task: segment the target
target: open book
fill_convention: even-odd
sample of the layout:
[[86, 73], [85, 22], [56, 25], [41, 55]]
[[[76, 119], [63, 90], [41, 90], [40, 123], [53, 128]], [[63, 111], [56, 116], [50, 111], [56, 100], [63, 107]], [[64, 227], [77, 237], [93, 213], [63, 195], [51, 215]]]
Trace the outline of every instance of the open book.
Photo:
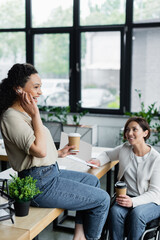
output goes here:
[[[99, 167], [93, 164], [88, 163], [87, 161], [89, 161], [92, 157], [92, 145], [83, 141], [80, 140], [79, 154], [78, 152], [77, 155], [69, 155], [66, 157], [76, 161], [81, 162], [81, 163], [91, 167], [92, 166], [98, 168], [99, 168]], [[67, 143], [68, 145], [68, 134], [67, 134], [63, 132], [61, 134], [60, 149], [64, 147]]]

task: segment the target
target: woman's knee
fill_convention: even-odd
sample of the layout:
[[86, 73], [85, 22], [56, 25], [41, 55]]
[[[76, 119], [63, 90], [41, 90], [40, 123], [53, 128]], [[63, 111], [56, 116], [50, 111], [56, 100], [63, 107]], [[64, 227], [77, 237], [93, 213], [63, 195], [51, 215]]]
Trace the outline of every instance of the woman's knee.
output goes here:
[[143, 214], [144, 210], [140, 207], [136, 207], [132, 209], [129, 216], [130, 220], [132, 220], [133, 222], [133, 220], [137, 221], [137, 220], [142, 218], [143, 216]]
[[115, 205], [113, 205], [110, 209], [109, 215], [111, 219], [112, 218], [116, 217], [117, 219], [117, 214], [118, 216], [120, 212], [118, 207]]
[[102, 196], [101, 194], [103, 201], [104, 207], [109, 210], [110, 204], [110, 196], [109, 195], [106, 191], [102, 190]]
[[126, 209], [122, 207], [117, 204], [114, 204], [110, 209], [109, 215], [110, 219], [113, 219], [111, 220], [116, 219], [118, 221], [124, 221], [124, 220], [126, 217], [128, 211], [125, 211]]
[[86, 176], [83, 182], [83, 183], [96, 187], [100, 188], [98, 187], [100, 187], [100, 183], [99, 179], [95, 176], [90, 174], [86, 174]]
[[134, 226], [141, 225], [145, 226], [147, 222], [147, 219], [149, 218], [146, 218], [143, 207], [139, 206], [134, 208], [133, 208], [130, 213], [128, 217], [129, 219], [130, 224]]

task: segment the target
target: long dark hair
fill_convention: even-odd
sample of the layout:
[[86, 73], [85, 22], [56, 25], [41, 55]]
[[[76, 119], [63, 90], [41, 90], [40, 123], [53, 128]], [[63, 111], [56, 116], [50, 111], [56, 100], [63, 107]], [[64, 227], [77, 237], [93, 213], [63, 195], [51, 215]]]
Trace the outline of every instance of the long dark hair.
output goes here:
[[22, 64], [18, 63], [14, 65], [13, 65], [11, 69], [8, 72], [8, 77], [2, 80], [2, 81], [0, 84], [0, 117], [5, 110], [6, 110], [13, 104], [17, 97], [15, 89], [19, 86], [23, 88], [31, 75], [39, 72], [35, 69], [33, 65], [26, 63]]

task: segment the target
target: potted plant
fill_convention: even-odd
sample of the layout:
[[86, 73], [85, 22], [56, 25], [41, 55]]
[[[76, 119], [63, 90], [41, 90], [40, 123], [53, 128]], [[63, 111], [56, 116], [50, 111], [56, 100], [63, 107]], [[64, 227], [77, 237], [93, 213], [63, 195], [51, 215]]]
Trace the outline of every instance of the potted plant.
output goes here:
[[26, 176], [25, 178], [21, 178], [16, 176], [9, 175], [13, 178], [9, 184], [9, 196], [15, 200], [14, 204], [15, 210], [15, 215], [18, 216], [24, 216], [28, 215], [30, 203], [34, 196], [41, 193], [41, 191], [36, 186], [36, 184], [37, 180], [30, 176]]

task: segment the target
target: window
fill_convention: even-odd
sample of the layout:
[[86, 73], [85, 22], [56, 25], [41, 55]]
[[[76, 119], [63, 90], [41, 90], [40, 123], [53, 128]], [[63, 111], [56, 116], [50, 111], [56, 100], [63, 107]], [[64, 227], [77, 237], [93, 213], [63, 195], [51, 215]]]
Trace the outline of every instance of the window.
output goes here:
[[135, 90], [141, 91], [142, 99], [144, 103], [146, 110], [150, 104], [156, 103], [157, 109], [160, 109], [159, 90], [160, 68], [160, 48], [159, 44], [160, 32], [160, 2], [151, 0], [134, 0], [133, 11], [133, 16], [132, 41], [132, 57], [131, 61], [132, 63], [131, 67], [132, 71], [131, 78], [131, 111], [135, 112], [140, 110], [140, 105], [138, 95]]
[[160, 33], [160, 1], [146, 0], [61, 0], [47, 0], [43, 1], [35, 0], [0, 0], [0, 69], [1, 79], [5, 78], [8, 70], [15, 62], [28, 62], [34, 64], [38, 71], [42, 79], [42, 88], [43, 94], [40, 100], [39, 104], [58, 106], [65, 106], [70, 105], [72, 113], [76, 111], [76, 103], [81, 99], [81, 108], [86, 109], [92, 113], [122, 114], [126, 111], [139, 111], [138, 97], [135, 89], [142, 91], [142, 97], [146, 107], [155, 101], [159, 109], [160, 107], [159, 95], [160, 63], [160, 49], [159, 45]]
[[134, 22], [151, 22], [160, 21], [160, 3], [159, 1], [151, 0], [134, 0]]
[[[120, 94], [120, 38], [120, 32], [86, 32], [81, 34], [81, 38], [83, 39], [82, 43], [81, 54], [82, 58], [81, 59], [81, 85], [82, 107], [91, 108], [99, 108], [108, 109], [110, 108], [119, 109], [120, 105], [119, 99], [120, 99], [119, 92]], [[86, 46], [85, 48], [84, 43]]]
[[142, 94], [142, 97], [146, 107], [151, 104], [155, 102], [158, 109], [160, 108], [160, 102], [159, 98], [160, 94], [159, 90], [160, 74], [160, 46], [159, 42], [160, 36], [160, 28], [147, 28], [143, 29], [134, 29], [133, 34], [133, 49], [132, 72], [132, 86], [131, 111], [135, 112], [140, 110], [140, 106], [138, 96], [135, 90], [136, 89], [140, 90]]
[[48, 0], [43, 1], [37, 0], [32, 0], [32, 23], [33, 27], [52, 27], [73, 26], [73, 0]]
[[42, 91], [43, 95], [40, 98], [38, 103], [41, 105], [58, 106], [69, 106], [69, 38], [68, 34], [36, 34], [34, 42], [35, 56], [34, 60], [36, 68], [41, 75], [42, 83]]
[[1, 75], [0, 81], [6, 77], [8, 71], [14, 63], [19, 62], [26, 62], [25, 31], [22, 30], [25, 26], [25, 1], [23, 0], [1, 0], [0, 3], [0, 77]]
[[1, 78], [0, 80], [1, 80], [8, 76], [7, 75], [8, 70], [12, 67], [12, 65], [18, 62], [20, 62], [24, 63], [26, 58], [25, 45], [25, 33], [23, 32], [0, 32], [0, 74]]
[[0, 29], [4, 29], [9, 28], [7, 29], [16, 28], [24, 28], [25, 26], [25, 0], [1, 0], [0, 3]]
[[125, 22], [125, 5], [126, 1], [124, 0], [118, 1], [96, 0], [80, 0], [80, 21], [81, 25], [95, 25], [120, 24], [124, 24]]

